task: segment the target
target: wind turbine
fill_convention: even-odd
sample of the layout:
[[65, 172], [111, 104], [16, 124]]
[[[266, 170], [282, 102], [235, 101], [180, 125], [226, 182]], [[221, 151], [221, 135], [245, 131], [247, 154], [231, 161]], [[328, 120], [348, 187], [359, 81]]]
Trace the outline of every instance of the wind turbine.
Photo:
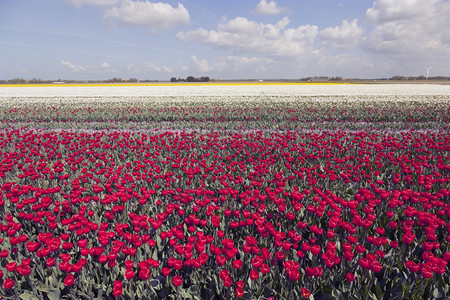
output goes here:
[[425, 68], [427, 71], [426, 76], [426, 80], [428, 80], [429, 74], [429, 72], [432, 67], [425, 67]]

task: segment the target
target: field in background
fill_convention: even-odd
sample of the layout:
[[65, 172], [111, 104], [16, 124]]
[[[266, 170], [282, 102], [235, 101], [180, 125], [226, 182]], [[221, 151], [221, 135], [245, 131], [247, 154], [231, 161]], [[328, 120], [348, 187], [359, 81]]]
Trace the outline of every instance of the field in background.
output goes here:
[[450, 86], [433, 85], [235, 84], [72, 86], [0, 86], [0, 294], [6, 299], [219, 299], [320, 299], [324, 297], [338, 299], [446, 299], [449, 288], [450, 232], [450, 128]]
[[264, 80], [260, 81], [256, 80], [241, 81], [226, 80], [222, 81], [198, 82], [151, 82], [138, 82], [134, 83], [130, 82], [110, 83], [106, 82], [102, 83], [75, 83], [57, 82], [53, 83], [19, 84], [0, 84], [0, 87], [28, 87], [51, 86], [177, 86], [214, 85], [329, 85], [352, 84], [393, 84], [406, 85], [410, 84], [415, 85], [450, 85], [450, 81], [446, 80], [366, 80], [355, 80], [333, 81], [308, 81], [304, 82], [302, 81]]

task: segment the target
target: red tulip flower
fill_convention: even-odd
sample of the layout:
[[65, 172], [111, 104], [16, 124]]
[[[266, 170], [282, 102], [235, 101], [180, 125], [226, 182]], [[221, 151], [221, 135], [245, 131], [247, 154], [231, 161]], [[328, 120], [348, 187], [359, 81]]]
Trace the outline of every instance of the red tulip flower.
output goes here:
[[311, 294], [311, 293], [308, 289], [304, 288], [301, 289], [301, 294], [303, 298], [308, 298]]
[[347, 273], [346, 276], [346, 280], [349, 282], [353, 282], [355, 279], [355, 275], [352, 273]]
[[116, 280], [113, 285], [113, 295], [116, 297], [120, 297], [118, 296], [122, 295], [123, 291], [122, 281], [118, 280]]
[[235, 291], [235, 294], [237, 298], [239, 298], [243, 297], [244, 293], [244, 289], [243, 288], [237, 287]]
[[419, 270], [420, 265], [410, 260], [408, 260], [405, 264], [405, 265], [411, 273], [412, 272], [418, 272]]
[[182, 276], [177, 276], [179, 275], [173, 277], [173, 281], [172, 281], [174, 285], [175, 286], [177, 287], [182, 285], [183, 281], [181, 277]]
[[233, 261], [233, 267], [236, 269], [241, 269], [243, 265], [242, 261], [238, 259], [237, 259]]
[[162, 270], [163, 277], [164, 276], [168, 276], [170, 274], [171, 270], [171, 269], [167, 267], [163, 267]]
[[133, 278], [135, 274], [135, 272], [131, 269], [127, 269], [125, 272], [125, 278], [129, 280]]
[[3, 288], [7, 290], [13, 288], [15, 284], [15, 283], [12, 279], [8, 278], [4, 280], [3, 284]]
[[145, 281], [145, 280], [149, 279], [150, 275], [150, 270], [146, 267], [142, 268], [141, 268], [139, 272], [139, 277], [140, 279]]
[[12, 262], [7, 264], [6, 263], [5, 269], [6, 267], [6, 270], [10, 272], [14, 272], [15, 271], [17, 267], [17, 263], [16, 262]]
[[72, 286], [74, 282], [74, 276], [72, 274], [68, 274], [64, 280], [64, 285], [70, 287], [68, 286]]
[[259, 276], [259, 272], [256, 270], [251, 270], [250, 275], [250, 279], [252, 280], [256, 280]]

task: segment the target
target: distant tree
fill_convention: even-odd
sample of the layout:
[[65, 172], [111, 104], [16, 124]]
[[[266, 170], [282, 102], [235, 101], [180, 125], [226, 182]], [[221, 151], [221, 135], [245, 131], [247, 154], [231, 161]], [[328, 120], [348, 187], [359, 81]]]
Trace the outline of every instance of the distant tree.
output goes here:
[[170, 80], [170, 82], [177, 82], [177, 78], [175, 77], [171, 77]]
[[26, 80], [21, 78], [16, 78], [9, 80], [9, 83], [16, 84], [22, 83], [26, 83]]
[[403, 80], [407, 79], [403, 76], [395, 75], [397, 76], [394, 76], [390, 79], [395, 80]]
[[202, 82], [209, 82], [210, 80], [210, 78], [208, 77], [201, 77], [200, 80]]
[[132, 82], [138, 82], [138, 79], [136, 78], [131, 78], [127, 81]]
[[192, 76], [188, 76], [186, 79], [187, 82], [195, 82], [199, 80], [197, 79], [196, 78]]

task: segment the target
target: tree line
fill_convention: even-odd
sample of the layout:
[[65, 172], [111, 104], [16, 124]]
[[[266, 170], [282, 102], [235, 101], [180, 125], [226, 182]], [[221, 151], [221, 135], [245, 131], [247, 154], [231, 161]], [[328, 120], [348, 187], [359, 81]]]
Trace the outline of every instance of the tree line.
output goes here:
[[173, 77], [170, 80], [170, 82], [209, 82], [210, 80], [210, 78], [208, 77], [202, 77], [198, 78], [191, 76], [189, 76], [185, 79], [184, 79]]

